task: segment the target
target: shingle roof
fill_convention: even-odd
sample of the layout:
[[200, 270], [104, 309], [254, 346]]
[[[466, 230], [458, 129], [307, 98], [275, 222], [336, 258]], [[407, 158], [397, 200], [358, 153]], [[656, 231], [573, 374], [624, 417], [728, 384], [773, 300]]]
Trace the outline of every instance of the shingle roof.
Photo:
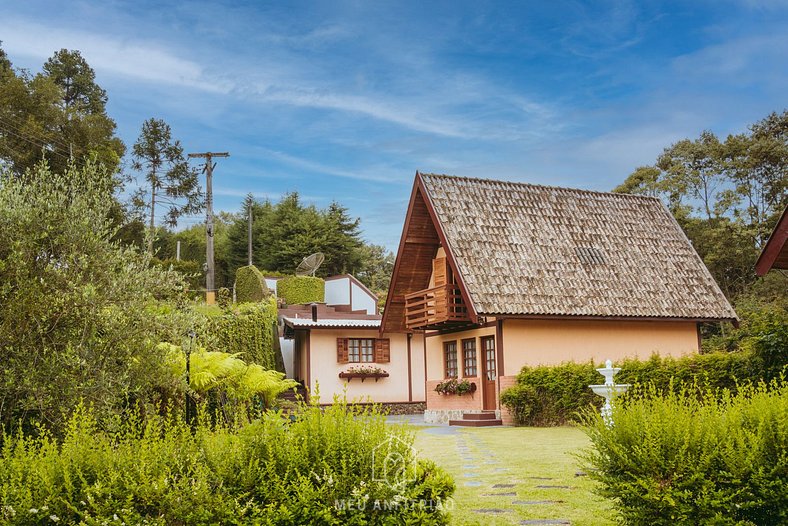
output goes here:
[[505, 314], [695, 318], [699, 319], [736, 319], [736, 314], [669, 211], [655, 198], [422, 173], [423, 184], [474, 307], [479, 314]]

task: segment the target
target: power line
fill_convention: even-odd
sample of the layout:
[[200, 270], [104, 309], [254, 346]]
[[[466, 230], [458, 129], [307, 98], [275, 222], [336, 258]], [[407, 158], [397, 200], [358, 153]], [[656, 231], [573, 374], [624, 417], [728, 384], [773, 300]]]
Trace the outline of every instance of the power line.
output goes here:
[[61, 153], [55, 149], [50, 149], [50, 144], [44, 144], [37, 142], [17, 133], [12, 129], [8, 128], [6, 124], [0, 123], [0, 128], [20, 139], [25, 141], [32, 145], [46, 150], [53, 154], [57, 155], [67, 160], [70, 158], [70, 157]]
[[4, 121], [5, 123], [14, 127], [19, 131], [26, 134], [31, 137], [36, 138], [45, 142], [50, 142], [61, 147], [65, 151], [69, 151], [69, 146], [57, 139], [57, 135], [50, 138], [43, 135], [34, 135], [33, 133], [23, 130], [23, 124], [22, 119], [13, 117], [8, 115], [0, 116], [0, 121]]

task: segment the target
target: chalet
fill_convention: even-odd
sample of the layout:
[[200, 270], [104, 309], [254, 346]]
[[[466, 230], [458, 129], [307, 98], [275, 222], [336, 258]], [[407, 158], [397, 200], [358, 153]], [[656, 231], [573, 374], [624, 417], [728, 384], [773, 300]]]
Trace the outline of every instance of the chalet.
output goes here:
[[756, 264], [756, 272], [758, 276], [765, 276], [771, 269], [788, 270], [788, 207], [785, 208], [772, 234], [763, 249]]
[[[550, 187], [500, 181], [417, 173], [414, 183], [379, 334], [412, 336], [411, 353], [418, 334], [422, 336], [427, 421], [445, 421], [467, 413], [500, 412], [500, 391], [512, 385], [522, 366], [631, 357], [647, 358], [653, 353], [676, 356], [699, 351], [701, 323], [737, 320], [737, 316], [674, 218], [657, 198]], [[467, 379], [478, 388], [474, 392], [461, 395], [437, 394], [435, 386], [448, 378]]]
[[340, 275], [325, 279], [325, 303], [309, 305], [288, 305], [278, 310], [282, 329], [282, 348], [288, 377], [298, 379], [306, 389], [306, 395], [321, 404], [331, 404], [335, 395], [346, 395], [349, 401], [364, 403], [374, 402], [386, 405], [396, 412], [410, 412], [424, 409], [425, 388], [422, 335], [403, 332], [395, 334], [381, 333], [377, 297], [353, 275]]

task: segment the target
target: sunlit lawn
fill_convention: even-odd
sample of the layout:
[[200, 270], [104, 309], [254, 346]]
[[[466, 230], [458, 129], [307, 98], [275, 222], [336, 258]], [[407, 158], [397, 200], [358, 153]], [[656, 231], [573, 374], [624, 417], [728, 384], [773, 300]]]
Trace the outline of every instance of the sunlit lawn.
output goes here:
[[[594, 484], [586, 476], [575, 476], [580, 468], [572, 454], [590, 444], [581, 430], [567, 427], [557, 428], [468, 428], [418, 427], [416, 434], [416, 445], [420, 456], [430, 458], [452, 474], [457, 485], [451, 524], [463, 525], [482, 524], [507, 525], [530, 519], [565, 519], [574, 525], [613, 525], [611, 508], [606, 501], [592, 492]], [[546, 501], [561, 501], [545, 504], [514, 504], [515, 501]], [[477, 513], [481, 509], [508, 510], [498, 513]], [[493, 488], [493, 484], [514, 484], [513, 488]], [[540, 485], [553, 486], [570, 486], [570, 489], [556, 488], [536, 488]], [[515, 493], [515, 496], [483, 496], [494, 493]]]

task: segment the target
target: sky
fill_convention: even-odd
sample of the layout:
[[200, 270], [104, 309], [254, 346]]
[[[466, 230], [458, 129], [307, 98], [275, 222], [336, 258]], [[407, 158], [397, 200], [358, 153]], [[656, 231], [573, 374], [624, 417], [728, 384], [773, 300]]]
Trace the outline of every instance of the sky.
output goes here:
[[[228, 151], [232, 157], [219, 160], [214, 176], [215, 209], [236, 212], [246, 194], [277, 201], [284, 193], [297, 191], [306, 202], [323, 208], [335, 200], [360, 219], [365, 240], [396, 250], [416, 170], [608, 191], [623, 181], [637, 166], [652, 164], [665, 146], [708, 129], [724, 137], [788, 105], [788, 0], [598, 1], [495, 1], [405, 2], [345, 1], [281, 2], [15, 1], [0, 0], [0, 41], [15, 66], [35, 72], [58, 48], [80, 49], [109, 97], [107, 108], [129, 150], [146, 118], [164, 118], [187, 152]], [[191, 216], [181, 222], [185, 227], [202, 220]]]

